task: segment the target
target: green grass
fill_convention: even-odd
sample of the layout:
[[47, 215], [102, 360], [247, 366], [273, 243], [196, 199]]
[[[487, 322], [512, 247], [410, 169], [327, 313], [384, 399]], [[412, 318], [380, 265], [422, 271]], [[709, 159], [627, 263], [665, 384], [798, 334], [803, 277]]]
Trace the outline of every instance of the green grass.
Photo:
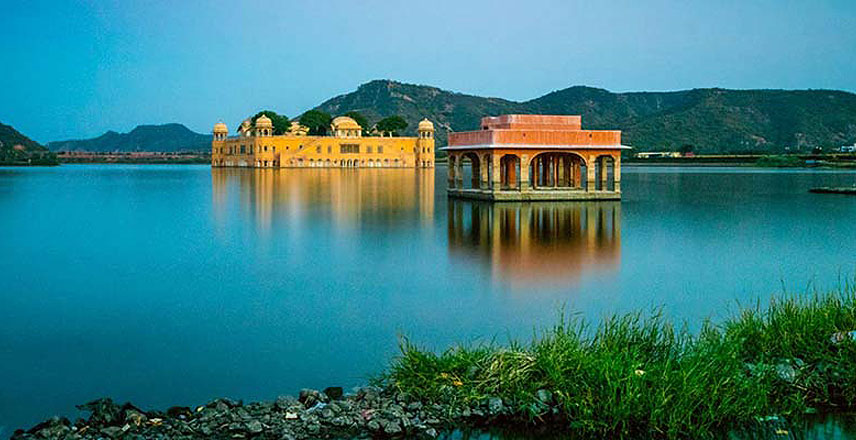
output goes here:
[[[708, 437], [713, 433], [747, 424], [762, 416], [799, 414], [818, 409], [853, 409], [856, 404], [856, 341], [831, 342], [832, 333], [856, 329], [856, 290], [849, 284], [837, 292], [778, 298], [763, 306], [743, 307], [720, 323], [705, 322], [695, 333], [674, 325], [659, 313], [638, 313], [608, 317], [593, 327], [577, 318], [562, 313], [558, 323], [526, 343], [515, 341], [503, 346], [495, 343], [453, 347], [439, 354], [421, 348], [403, 338], [400, 355], [378, 380], [385, 387], [428, 401], [463, 407], [490, 397], [500, 397], [513, 408], [512, 418], [536, 422], [547, 420], [564, 424], [580, 435], [639, 435], [666, 438]], [[549, 390], [553, 399], [547, 404], [538, 399], [538, 390]]]

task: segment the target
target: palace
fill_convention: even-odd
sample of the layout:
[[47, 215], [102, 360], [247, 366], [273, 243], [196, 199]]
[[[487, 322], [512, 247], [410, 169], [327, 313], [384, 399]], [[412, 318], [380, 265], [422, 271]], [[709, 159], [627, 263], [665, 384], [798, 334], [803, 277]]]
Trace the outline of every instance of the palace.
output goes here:
[[[621, 198], [620, 179], [621, 151], [631, 148], [620, 144], [621, 131], [583, 130], [580, 116], [537, 115], [504, 115], [482, 118], [480, 131], [449, 133], [449, 147], [442, 148], [449, 153], [448, 194], [453, 196], [496, 201], [511, 200], [617, 200]], [[467, 172], [470, 178], [465, 180], [465, 165], [469, 165]]]
[[362, 129], [352, 118], [341, 116], [333, 119], [330, 129], [332, 136], [308, 136], [305, 128], [293, 122], [290, 132], [284, 135], [273, 135], [272, 120], [263, 114], [256, 119], [254, 127], [249, 119], [243, 122], [236, 136], [229, 136], [227, 126], [221, 122], [214, 125], [212, 147], [212, 167], [243, 167], [266, 168], [297, 167], [397, 167], [420, 168], [435, 167], [434, 125], [425, 118], [418, 124], [416, 137], [362, 137]]

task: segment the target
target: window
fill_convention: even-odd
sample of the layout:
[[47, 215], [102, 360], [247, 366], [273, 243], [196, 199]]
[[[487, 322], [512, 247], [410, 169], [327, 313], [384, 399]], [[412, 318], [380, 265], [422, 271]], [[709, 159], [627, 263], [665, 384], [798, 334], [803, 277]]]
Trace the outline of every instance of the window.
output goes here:
[[327, 150], [328, 154], [332, 153], [332, 146], [328, 145], [328, 149]]
[[267, 152], [268, 150], [268, 146], [264, 146], [264, 151]]
[[377, 148], [377, 152], [381, 154], [383, 153], [383, 146], [380, 146], [380, 144]]
[[372, 153], [372, 148], [371, 146], [367, 146], [367, 153]]
[[245, 154], [246, 150], [246, 146], [245, 145], [241, 145], [240, 148], [240, 152], [241, 154]]
[[359, 144], [340, 144], [340, 153], [347, 154], [358, 154], [359, 152]]
[[321, 146], [317, 146], [316, 149], [316, 153], [321, 153]]

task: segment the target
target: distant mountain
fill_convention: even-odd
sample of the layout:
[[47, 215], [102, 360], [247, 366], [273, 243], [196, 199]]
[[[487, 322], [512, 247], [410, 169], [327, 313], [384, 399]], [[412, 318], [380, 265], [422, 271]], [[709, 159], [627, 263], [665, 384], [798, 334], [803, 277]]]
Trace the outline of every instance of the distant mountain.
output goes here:
[[11, 126], [0, 123], [0, 165], [14, 164], [15, 165], [49, 165], [56, 164], [56, 159], [55, 155], [49, 152], [45, 147], [22, 134]]
[[109, 131], [102, 135], [93, 139], [58, 141], [48, 143], [48, 148], [54, 151], [121, 152], [132, 152], [136, 151], [159, 152], [196, 151], [211, 150], [211, 135], [199, 134], [178, 123], [160, 125], [142, 125], [138, 126], [128, 133], [118, 133], [114, 131]]
[[779, 152], [787, 149], [809, 149], [815, 147], [835, 147], [856, 142], [856, 94], [829, 90], [748, 90], [700, 89], [670, 92], [645, 92], [613, 93], [603, 89], [577, 86], [553, 92], [538, 98], [522, 102], [460, 94], [428, 86], [407, 84], [386, 80], [375, 80], [360, 86], [356, 91], [330, 99], [317, 107], [336, 116], [352, 110], [365, 114], [371, 122], [393, 114], [401, 114], [409, 123], [408, 131], [413, 132], [419, 120], [425, 116], [436, 123], [438, 143], [445, 145], [448, 131], [477, 130], [481, 116], [510, 113], [561, 114], [581, 114], [585, 128], [623, 130], [623, 144], [634, 146], [637, 151], [674, 150], [685, 144], [695, 145], [697, 151], [708, 152], [764, 151]]

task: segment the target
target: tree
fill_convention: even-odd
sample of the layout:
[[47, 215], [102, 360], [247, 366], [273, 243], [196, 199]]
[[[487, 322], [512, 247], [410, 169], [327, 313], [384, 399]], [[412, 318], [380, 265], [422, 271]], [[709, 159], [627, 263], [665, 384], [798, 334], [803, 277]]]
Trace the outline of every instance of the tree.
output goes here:
[[281, 135], [286, 133], [290, 130], [291, 121], [287, 116], [278, 114], [276, 112], [269, 110], [265, 110], [259, 112], [250, 119], [254, 126], [256, 120], [262, 115], [266, 115], [272, 122], [274, 135]]
[[403, 130], [407, 128], [408, 124], [403, 117], [398, 115], [394, 115], [382, 119], [375, 125], [378, 131], [389, 133], [393, 135], [398, 135], [398, 132]]
[[350, 111], [346, 113], [345, 112], [344, 116], [349, 117], [354, 120], [357, 124], [361, 126], [364, 135], [370, 128], [367, 118], [359, 112], [355, 111]]
[[679, 152], [683, 155], [687, 155], [694, 152], [694, 145], [690, 144], [684, 144], [680, 147]]
[[309, 110], [299, 117], [299, 123], [304, 126], [308, 127], [310, 135], [326, 135], [332, 120], [332, 116], [327, 113], [317, 109], [315, 110]]

